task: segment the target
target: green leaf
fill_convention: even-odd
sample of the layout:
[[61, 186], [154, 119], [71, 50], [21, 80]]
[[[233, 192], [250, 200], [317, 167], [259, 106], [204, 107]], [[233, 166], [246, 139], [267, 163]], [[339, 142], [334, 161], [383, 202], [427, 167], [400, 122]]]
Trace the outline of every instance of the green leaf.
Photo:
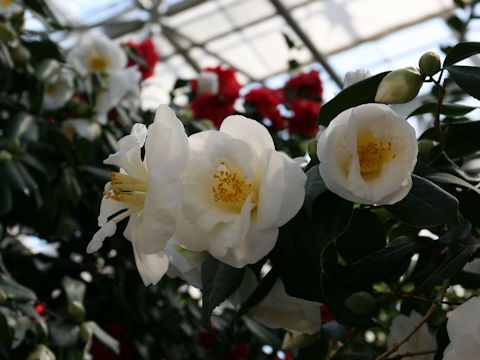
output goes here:
[[78, 202], [82, 195], [82, 190], [74, 172], [73, 168], [67, 167], [63, 169], [60, 181], [62, 189], [62, 191], [67, 197], [69, 199], [75, 204]]
[[[467, 105], [445, 103], [442, 105], [440, 113], [447, 116], [461, 116], [466, 114], [478, 108], [479, 107], [465, 106]], [[437, 102], [431, 102], [422, 105], [410, 113], [407, 117], [407, 119], [413, 116], [429, 113], [435, 114], [437, 109]]]
[[90, 322], [86, 322], [91, 329], [93, 333], [102, 344], [117, 355], [120, 354], [120, 347], [119, 342], [102, 329], [98, 324], [92, 321], [88, 321]]
[[367, 103], [375, 102], [375, 98], [378, 87], [381, 81], [389, 72], [384, 72], [358, 82], [350, 86], [339, 93], [331, 100], [322, 106], [319, 113], [317, 122], [319, 125], [326, 126], [339, 114], [343, 111], [352, 107]]
[[444, 352], [450, 341], [449, 338], [446, 325], [447, 325], [447, 320], [446, 318], [438, 328], [436, 334], [437, 351], [435, 355], [434, 360], [442, 360]]
[[20, 301], [36, 301], [37, 298], [34, 292], [28, 288], [18, 283], [12, 279], [0, 274], [0, 289], [6, 294], [9, 299]]
[[46, 323], [43, 317], [36, 312], [31, 302], [26, 303], [18, 302], [16, 304], [17, 309], [21, 311], [24, 314], [32, 319], [36, 320], [35, 321], [40, 327], [45, 337], [48, 336], [48, 328]]
[[438, 183], [448, 184], [452, 184], [467, 188], [477, 193], [478, 194], [480, 194], [480, 189], [472, 185], [466, 181], [454, 175], [447, 173], [434, 173], [426, 176], [426, 179], [427, 178], [432, 181]]
[[349, 226], [353, 211], [353, 203], [343, 199], [328, 191], [318, 197], [313, 206], [312, 217], [308, 216], [304, 208], [296, 216], [285, 225], [281, 227], [276, 245], [271, 255], [271, 259], [281, 278], [289, 295], [313, 301], [321, 301], [323, 296], [320, 284], [322, 271], [320, 262], [321, 256], [326, 246], [341, 235]]
[[466, 66], [454, 66], [447, 66], [446, 68], [458, 86], [464, 90], [468, 94], [480, 100], [480, 88], [478, 85], [480, 82], [480, 68], [476, 67]]
[[295, 43], [294, 42], [288, 34], [282, 32], [282, 34], [287, 45], [289, 49], [291, 49], [295, 47]]
[[406, 197], [395, 204], [386, 206], [384, 208], [401, 220], [411, 225], [422, 227], [428, 227], [438, 225], [454, 225], [459, 223], [458, 210], [459, 203], [457, 199], [433, 183], [426, 179], [412, 174], [412, 188]]
[[201, 269], [201, 274], [203, 289], [202, 319], [203, 325], [208, 329], [210, 329], [210, 316], [214, 308], [234, 293], [239, 286], [243, 278], [245, 268], [236, 268], [223, 263], [210, 255], [208, 255], [203, 262]]
[[466, 26], [465, 22], [460, 19], [457, 15], [452, 15], [446, 21], [448, 25], [458, 32], [462, 32], [465, 30]]
[[434, 286], [440, 284], [444, 280], [453, 276], [460, 272], [465, 265], [477, 251], [480, 248], [480, 244], [475, 244], [467, 246], [463, 249], [455, 256], [447, 259], [443, 261], [429, 277], [421, 284], [419, 288], [426, 293], [429, 294], [432, 290]]
[[[441, 126], [445, 139], [445, 143], [446, 151], [449, 157], [455, 159], [470, 155], [480, 150], [480, 142], [476, 140], [480, 137], [480, 121], [467, 121], [463, 122], [458, 122], [447, 124], [442, 124]], [[437, 140], [437, 136], [436, 129], [430, 128], [423, 133], [420, 137], [420, 139], [424, 139]]]
[[6, 131], [7, 137], [11, 140], [17, 138], [29, 141], [38, 141], [38, 127], [34, 117], [31, 115], [24, 112], [20, 112], [11, 119], [8, 123]]
[[328, 190], [323, 180], [320, 175], [319, 170], [319, 164], [315, 165], [306, 172], [307, 180], [305, 186], [305, 195], [304, 206], [307, 212], [310, 217], [312, 216], [312, 208], [315, 201], [320, 195]]
[[87, 173], [103, 183], [110, 181], [110, 176], [111, 170], [104, 168], [95, 166], [85, 165], [84, 166], [80, 166], [78, 169], [83, 172]]
[[9, 344], [13, 341], [14, 337], [14, 334], [12, 330], [9, 326], [6, 318], [1, 312], [0, 314], [0, 343]]
[[341, 324], [335, 321], [331, 321], [321, 326], [321, 331], [322, 337], [328, 340], [337, 340], [343, 342], [345, 342], [348, 336], [352, 329], [352, 328]]
[[68, 276], [64, 276], [62, 280], [62, 285], [65, 291], [65, 293], [69, 302], [77, 301], [82, 303], [85, 295], [86, 290], [86, 286], [84, 282], [79, 280], [73, 279]]
[[342, 257], [344, 259], [349, 262], [356, 261], [376, 251], [384, 248], [386, 244], [386, 234], [382, 223], [377, 215], [367, 210], [355, 210], [350, 225], [346, 232], [339, 237], [336, 241], [337, 250]]
[[183, 79], [177, 79], [173, 87], [173, 90], [187, 86], [190, 82], [189, 80]]
[[455, 226], [446, 233], [439, 238], [438, 241], [449, 245], [456, 244], [461, 241], [467, 238], [471, 234], [472, 226], [470, 222], [466, 219], [462, 219], [461, 223]]
[[0, 216], [2, 216], [6, 214], [11, 210], [12, 206], [12, 198], [11, 189], [7, 182], [3, 180], [1, 181], [0, 182]]
[[52, 321], [50, 327], [50, 336], [52, 345], [60, 347], [69, 347], [74, 345], [78, 342], [79, 338], [80, 326], [74, 323], [62, 318]]
[[276, 350], [279, 350], [281, 347], [281, 339], [270, 329], [258, 323], [247, 316], [244, 316], [243, 319], [245, 325], [252, 334], [259, 339], [261, 343], [269, 345]]
[[444, 60], [443, 67], [446, 67], [452, 65], [473, 55], [480, 53], [480, 42], [462, 42], [454, 46], [449, 52]]

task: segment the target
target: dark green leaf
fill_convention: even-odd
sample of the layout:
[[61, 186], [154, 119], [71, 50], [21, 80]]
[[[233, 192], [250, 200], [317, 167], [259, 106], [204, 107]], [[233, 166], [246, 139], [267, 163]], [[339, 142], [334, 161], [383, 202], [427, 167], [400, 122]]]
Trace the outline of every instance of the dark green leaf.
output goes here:
[[294, 42], [288, 34], [284, 33], [282, 33], [282, 34], [287, 45], [289, 49], [291, 49], [295, 47], [295, 43]]
[[300, 349], [297, 356], [295, 356], [295, 360], [324, 360], [328, 358], [329, 342], [324, 339], [319, 339], [312, 344]]
[[475, 289], [479, 289], [480, 287], [480, 274], [466, 271], [460, 271], [455, 275], [451, 277], [451, 283], [454, 284], [459, 284], [465, 288]]
[[367, 103], [375, 102], [375, 98], [378, 86], [382, 79], [390, 72], [384, 72], [358, 82], [350, 86], [339, 93], [331, 100], [322, 106], [319, 113], [317, 122], [319, 125], [326, 126], [341, 112], [352, 107]]
[[87, 173], [91, 175], [102, 182], [106, 182], [110, 181], [110, 175], [111, 171], [107, 169], [99, 167], [93, 166], [85, 165], [79, 167], [79, 170]]
[[74, 345], [78, 342], [79, 338], [79, 333], [80, 329], [79, 325], [62, 318], [52, 321], [50, 327], [50, 336], [52, 345], [60, 347], [69, 347]]
[[339, 237], [336, 241], [337, 250], [344, 260], [349, 261], [356, 261], [376, 251], [384, 248], [386, 244], [386, 234], [382, 223], [377, 215], [367, 210], [356, 210], [353, 215], [351, 223], [346, 232]]
[[82, 195], [82, 190], [74, 172], [73, 168], [69, 167], [63, 169], [61, 180], [62, 192], [75, 204], [78, 202]]
[[453, 225], [459, 223], [458, 212], [458, 200], [454, 197], [433, 183], [419, 176], [412, 175], [412, 188], [407, 196], [403, 200], [392, 205], [385, 206], [386, 209], [401, 220], [411, 225], [422, 227], [426, 227], [438, 225]]
[[446, 21], [448, 25], [458, 32], [462, 33], [465, 29], [466, 25], [457, 15], [452, 15]]
[[57, 60], [53, 59], [44, 59], [38, 66], [36, 70], [36, 75], [39, 81], [45, 84], [51, 83], [60, 72], [62, 68], [61, 64]]
[[457, 85], [461, 88], [467, 93], [477, 99], [480, 99], [480, 88], [478, 85], [480, 82], [480, 68], [476, 67], [466, 66], [454, 66], [445, 67], [453, 78]]
[[294, 59], [292, 59], [288, 61], [288, 66], [289, 70], [294, 70], [299, 68], [300, 67], [300, 63], [296, 60]]
[[[461, 116], [466, 114], [478, 108], [477, 107], [465, 106], [465, 105], [444, 103], [441, 108], [440, 113], [447, 116]], [[418, 115], [429, 113], [436, 114], [437, 104], [436, 102], [430, 102], [432, 103], [423, 104], [408, 115], [407, 118]]]
[[17, 302], [16, 305], [17, 309], [30, 318], [35, 320], [35, 323], [39, 325], [45, 337], [48, 336], [48, 328], [46, 323], [43, 317], [36, 312], [31, 302], [24, 303], [20, 302]]
[[252, 334], [256, 337], [264, 344], [269, 345], [276, 350], [279, 350], [281, 347], [281, 339], [270, 329], [264, 326], [253, 320], [249, 316], [244, 316], [243, 319], [246, 327], [250, 330]]
[[214, 308], [234, 293], [239, 286], [243, 277], [246, 268], [236, 268], [223, 263], [210, 255], [208, 255], [203, 262], [201, 269], [201, 274], [203, 289], [202, 321], [204, 326], [210, 330], [210, 316]]
[[434, 173], [429, 175], [425, 177], [436, 183], [445, 184], [451, 184], [456, 185], [467, 188], [477, 193], [478, 194], [480, 194], [480, 190], [466, 181], [454, 175], [447, 173]]
[[184, 87], [190, 83], [190, 81], [185, 79], [177, 79], [174, 85], [173, 89], [177, 89], [178, 88]]
[[28, 165], [28, 166], [37, 170], [42, 173], [47, 173], [47, 170], [43, 163], [38, 159], [34, 156], [28, 153], [25, 153], [20, 156], [20, 160], [23, 164]]
[[305, 186], [305, 197], [304, 206], [309, 216], [312, 216], [312, 208], [314, 203], [318, 196], [319, 196], [323, 193], [328, 190], [324, 182], [319, 173], [318, 165], [319, 164], [315, 165], [306, 172], [307, 180]]
[[7, 135], [10, 140], [17, 138], [30, 141], [38, 141], [38, 127], [36, 123], [35, 119], [32, 115], [22, 112], [16, 115], [8, 122], [8, 126], [6, 131]]
[[102, 344], [117, 355], [120, 353], [120, 347], [119, 342], [107, 333], [93, 321], [89, 321], [87, 324], [91, 329], [93, 333]]
[[461, 223], [455, 226], [437, 240], [448, 245], [456, 244], [461, 241], [467, 238], [471, 234], [472, 226], [470, 222], [466, 219], [462, 219]]
[[322, 337], [328, 340], [337, 340], [343, 342], [345, 342], [348, 336], [352, 329], [351, 327], [340, 324], [335, 321], [331, 321], [321, 326], [321, 331]]
[[28, 288], [21, 285], [12, 279], [0, 274], [0, 289], [4, 291], [8, 298], [19, 301], [35, 301], [37, 298], [34, 292]]
[[14, 337], [14, 334], [12, 330], [9, 326], [6, 318], [1, 312], [0, 315], [0, 343], [3, 343], [8, 344], [12, 342]]
[[460, 272], [465, 265], [470, 259], [475, 252], [480, 248], [480, 244], [473, 244], [475, 245], [470, 245], [461, 250], [456, 256], [447, 259], [442, 262], [431, 275], [429, 278], [428, 278], [421, 284], [420, 289], [429, 294], [432, 290], [434, 286], [440, 284], [444, 280], [453, 276]]
[[458, 7], [463, 8], [467, 5], [465, 3], [464, 0], [454, 0], [454, 2]]
[[448, 345], [450, 341], [447, 330], [446, 325], [448, 320], [444, 320], [440, 326], [438, 327], [436, 335], [437, 351], [435, 355], [434, 360], [442, 360], [444, 351]]
[[11, 189], [7, 182], [3, 180], [1, 181], [0, 182], [0, 216], [2, 216], [6, 214], [11, 210], [12, 206], [12, 198]]
[[65, 291], [67, 298], [69, 302], [76, 301], [82, 303], [85, 295], [86, 290], [86, 286], [84, 282], [79, 280], [73, 279], [68, 276], [64, 276], [62, 280], [62, 285]]
[[480, 53], [480, 42], [462, 42], [454, 46], [447, 55], [442, 66], [446, 67], [454, 64], [473, 55]]

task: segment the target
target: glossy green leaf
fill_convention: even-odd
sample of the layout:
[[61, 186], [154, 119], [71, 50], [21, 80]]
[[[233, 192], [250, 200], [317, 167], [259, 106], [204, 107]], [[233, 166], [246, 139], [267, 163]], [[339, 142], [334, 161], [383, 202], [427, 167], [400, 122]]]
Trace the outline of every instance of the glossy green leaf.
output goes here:
[[480, 99], [480, 88], [478, 85], [480, 82], [480, 68], [476, 67], [466, 66], [458, 66], [454, 65], [446, 67], [446, 68], [458, 86], [464, 90], [468, 94], [476, 98], [476, 99]]
[[434, 173], [429, 175], [425, 177], [436, 183], [447, 184], [452, 184], [467, 188], [477, 193], [478, 194], [480, 194], [480, 189], [472, 185], [468, 182], [454, 175], [447, 173]]
[[210, 316], [214, 308], [234, 293], [237, 288], [239, 287], [244, 275], [245, 268], [236, 268], [221, 262], [210, 255], [208, 255], [203, 262], [201, 269], [201, 275], [203, 288], [202, 321], [204, 326], [208, 329], [210, 329]]
[[6, 317], [1, 313], [0, 314], [0, 342], [5, 344], [9, 343], [8, 344], [12, 342], [14, 338], [14, 334], [12, 330], [8, 324]]
[[323, 180], [320, 175], [319, 170], [318, 164], [306, 171], [307, 179], [305, 186], [305, 197], [304, 206], [309, 216], [313, 215], [312, 214], [312, 208], [315, 201], [317, 197], [328, 190]]
[[438, 241], [449, 245], [456, 244], [461, 241], [467, 238], [471, 234], [472, 226], [469, 220], [463, 218], [460, 224], [453, 227], [448, 232], [443, 235], [439, 237]]
[[20, 301], [35, 301], [37, 298], [34, 292], [28, 288], [18, 283], [12, 279], [8, 278], [4, 275], [0, 273], [0, 289], [6, 294], [9, 299]]
[[[447, 116], [461, 116], [466, 114], [478, 108], [479, 107], [475, 107], [458, 104], [454, 104], [444, 103], [442, 105], [440, 113]], [[429, 113], [435, 114], [437, 109], [437, 104], [435, 101], [430, 103], [424, 104], [419, 107], [410, 113], [407, 118], [418, 115]]]
[[458, 208], [459, 204], [457, 199], [427, 179], [412, 174], [412, 187], [407, 196], [396, 204], [385, 206], [387, 210], [401, 220], [411, 225], [422, 227], [428, 227], [438, 225], [446, 225], [444, 224], [454, 225], [459, 223]]
[[80, 329], [79, 325], [69, 321], [63, 318], [58, 319], [53, 321], [50, 325], [50, 336], [52, 345], [60, 347], [69, 347], [74, 345], [78, 342], [79, 338], [79, 333]]
[[102, 329], [98, 324], [92, 321], [87, 322], [87, 323], [98, 340], [107, 348], [113, 352], [118, 355], [120, 352], [120, 346], [119, 342]]
[[72, 167], [68, 167], [63, 169], [61, 179], [61, 183], [62, 191], [67, 197], [69, 199], [75, 204], [78, 202], [82, 195], [82, 190], [79, 182], [76, 176], [75, 172]]
[[445, 67], [452, 65], [456, 63], [473, 55], [480, 53], [480, 42], [463, 42], [459, 43], [452, 48], [445, 58], [443, 65]]
[[243, 320], [246, 326], [251, 332], [253, 335], [259, 339], [261, 343], [269, 345], [276, 350], [279, 350], [281, 347], [281, 340], [273, 331], [273, 330], [266, 327], [253, 320], [247, 316], [243, 316]]
[[71, 278], [69, 276], [65, 276], [62, 280], [62, 285], [65, 291], [65, 293], [69, 302], [77, 301], [82, 303], [85, 295], [86, 289], [86, 284], [82, 281]]
[[343, 111], [352, 107], [367, 103], [375, 102], [375, 98], [378, 86], [382, 79], [390, 72], [384, 72], [358, 82], [350, 86], [339, 93], [331, 100], [322, 106], [319, 113], [317, 122], [319, 125], [326, 126], [339, 114]]

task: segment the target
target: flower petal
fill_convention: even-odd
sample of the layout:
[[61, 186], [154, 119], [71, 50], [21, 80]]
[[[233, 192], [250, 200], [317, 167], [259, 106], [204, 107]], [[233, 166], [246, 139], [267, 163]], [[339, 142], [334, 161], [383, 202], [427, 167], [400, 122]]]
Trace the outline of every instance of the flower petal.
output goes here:
[[151, 284], [154, 285], [160, 281], [163, 276], [167, 271], [169, 263], [168, 257], [165, 252], [161, 251], [153, 254], [144, 254], [139, 251], [136, 247], [133, 241], [133, 246], [134, 256], [137, 268], [140, 275], [145, 286], [147, 286]]
[[110, 220], [101, 227], [94, 235], [92, 239], [89, 243], [86, 250], [89, 254], [97, 251], [101, 248], [106, 237], [110, 237], [111, 236], [116, 232], [116, 227], [117, 229], [116, 223], [111, 220]]

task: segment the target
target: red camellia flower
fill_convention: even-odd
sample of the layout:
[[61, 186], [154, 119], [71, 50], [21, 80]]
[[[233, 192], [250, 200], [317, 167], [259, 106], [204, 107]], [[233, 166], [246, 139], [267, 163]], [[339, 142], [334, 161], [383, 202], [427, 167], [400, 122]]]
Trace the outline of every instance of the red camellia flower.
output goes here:
[[272, 123], [272, 128], [275, 132], [283, 129], [287, 127], [286, 121], [281, 115], [277, 107], [282, 101], [278, 96], [278, 92], [275, 90], [271, 90], [267, 88], [263, 87], [261, 88], [253, 89], [245, 96], [245, 100], [253, 105], [256, 109], [260, 116], [264, 118], [268, 118]]
[[292, 104], [291, 109], [294, 113], [294, 115], [289, 121], [289, 129], [291, 133], [297, 133], [309, 136], [315, 135], [318, 130], [316, 122], [317, 122], [317, 118], [321, 105], [317, 102], [313, 100], [297, 100]]
[[198, 339], [200, 346], [207, 349], [211, 349], [215, 346], [216, 340], [214, 336], [210, 331], [204, 330], [205, 331], [201, 331], [198, 335]]
[[209, 119], [213, 121], [216, 126], [219, 127], [224, 119], [228, 116], [234, 114], [233, 102], [223, 98], [221, 96], [210, 94], [212, 93], [206, 93], [194, 99], [191, 103], [191, 108], [194, 113], [196, 119]]
[[322, 98], [323, 89], [321, 80], [319, 76], [319, 71], [313, 70], [308, 73], [301, 73], [296, 76], [291, 78], [285, 85], [284, 90], [289, 98], [293, 101], [299, 99], [310, 99], [321, 100]]
[[207, 68], [203, 71], [208, 71], [216, 73], [218, 77], [219, 85], [218, 94], [224, 96], [227, 100], [234, 101], [239, 96], [239, 91], [241, 87], [236, 78], [234, 69], [226, 67], [220, 65], [214, 68]]
[[139, 64], [129, 57], [127, 66], [139, 65], [139, 70], [141, 71], [143, 79], [147, 79], [153, 75], [154, 71], [155, 64], [160, 60], [160, 58], [151, 39], [149, 38], [140, 43], [135, 43], [132, 41], [128, 41], [127, 44], [130, 47], [135, 50], [138, 55], [143, 58], [144, 62], [149, 66], [147, 67]]

